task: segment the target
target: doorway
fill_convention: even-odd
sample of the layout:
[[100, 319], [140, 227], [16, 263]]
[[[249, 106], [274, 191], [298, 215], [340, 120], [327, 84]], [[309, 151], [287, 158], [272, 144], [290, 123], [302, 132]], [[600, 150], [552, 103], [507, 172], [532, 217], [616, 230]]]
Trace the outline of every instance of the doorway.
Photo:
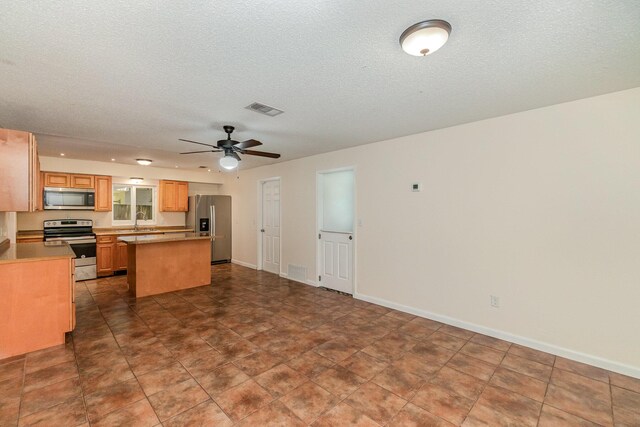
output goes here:
[[317, 255], [319, 282], [320, 286], [350, 294], [354, 293], [354, 234], [355, 212], [355, 170], [351, 168], [320, 172], [317, 176], [317, 205], [318, 243]]
[[280, 178], [265, 180], [260, 182], [261, 204], [261, 210], [260, 214], [261, 218], [259, 236], [259, 244], [261, 265], [258, 268], [276, 274], [280, 274], [280, 255], [281, 251], [280, 238]]

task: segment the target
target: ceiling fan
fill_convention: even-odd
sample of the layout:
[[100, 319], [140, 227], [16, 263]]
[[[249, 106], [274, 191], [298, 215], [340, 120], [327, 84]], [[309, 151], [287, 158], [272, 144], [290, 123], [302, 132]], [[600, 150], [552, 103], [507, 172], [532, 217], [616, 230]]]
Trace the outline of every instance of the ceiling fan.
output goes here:
[[280, 158], [280, 154], [251, 150], [249, 148], [258, 146], [263, 144], [255, 139], [251, 139], [241, 142], [230, 139], [235, 127], [228, 125], [222, 127], [227, 134], [227, 139], [217, 141], [217, 145], [213, 145], [185, 139], [178, 139], [182, 141], [207, 146], [213, 148], [208, 150], [185, 152], [179, 154], [188, 154], [214, 152], [224, 152], [224, 156], [219, 161], [220, 166], [228, 170], [232, 170], [238, 166], [238, 163], [241, 159], [239, 154], [251, 155], [272, 158]]

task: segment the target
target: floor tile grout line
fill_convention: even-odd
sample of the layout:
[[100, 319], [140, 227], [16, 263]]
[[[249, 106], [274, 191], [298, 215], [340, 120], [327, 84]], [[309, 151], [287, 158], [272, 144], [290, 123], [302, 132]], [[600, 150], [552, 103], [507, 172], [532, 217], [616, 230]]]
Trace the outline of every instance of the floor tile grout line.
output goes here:
[[495, 372], [497, 369], [502, 363], [502, 362], [506, 356], [507, 352], [506, 351], [500, 362], [496, 367], [496, 368], [489, 379], [483, 384], [482, 389], [475, 400], [473, 404], [467, 413], [464, 420], [463, 419], [463, 423], [468, 419], [469, 415], [473, 409], [478, 403], [482, 395], [486, 389], [490, 384], [491, 381], [495, 375]]
[[[262, 310], [269, 312], [273, 315], [298, 326], [308, 331], [312, 331], [323, 326], [327, 326], [321, 333], [331, 330], [331, 326], [335, 326], [342, 317], [349, 316], [349, 329], [356, 330], [366, 322], [362, 322], [357, 319], [369, 319], [378, 323], [386, 332], [385, 336], [392, 334], [406, 337], [411, 340], [424, 343], [426, 338], [432, 335], [446, 325], [441, 324], [426, 337], [417, 337], [401, 330], [406, 325], [415, 319], [420, 319], [420, 317], [404, 318], [401, 316], [394, 316], [395, 312], [390, 310], [384, 311], [369, 309], [369, 306], [376, 306], [371, 304], [364, 305], [353, 303], [344, 306], [350, 308], [341, 315], [335, 318], [327, 316], [328, 321], [318, 324], [313, 318], [327, 315], [320, 312], [326, 309], [318, 309], [317, 314], [314, 310], [313, 317], [308, 322], [294, 320], [295, 314], [295, 298], [298, 298], [312, 305], [319, 302], [317, 293], [305, 292], [292, 292], [294, 288], [286, 282], [269, 280], [259, 281], [257, 275], [254, 279], [258, 281], [250, 281], [240, 287], [240, 293], [234, 296], [233, 294], [227, 296], [226, 299], [233, 300], [240, 298], [247, 298], [250, 307], [247, 312], [251, 316], [255, 316], [255, 322], [263, 322], [259, 319], [266, 314], [259, 312]], [[110, 303], [115, 302], [123, 302], [148, 329], [152, 332], [152, 336], [156, 337], [156, 326], [152, 329], [143, 317], [135, 310], [131, 304], [131, 300], [127, 299], [124, 293], [117, 290], [112, 294], [105, 292], [96, 293], [88, 292], [93, 302], [92, 306], [101, 314], [102, 324], [106, 326], [115, 340], [115, 330], [118, 326], [126, 323], [126, 321], [119, 318], [117, 308], [111, 309]], [[453, 351], [452, 356], [446, 360], [438, 370], [426, 377], [422, 377], [421, 386], [433, 379], [445, 366], [461, 374], [470, 375], [456, 367], [448, 365], [453, 357], [460, 355], [485, 363], [487, 362], [471, 354], [464, 353], [462, 349], [470, 342], [483, 347], [502, 353], [502, 357], [499, 363], [495, 367], [491, 376], [487, 381], [482, 380], [484, 383], [479, 395], [472, 407], [474, 407], [487, 387], [491, 385], [491, 381], [495, 377], [497, 369], [501, 367], [513, 372], [520, 373], [518, 371], [506, 366], [503, 366], [503, 362], [507, 356], [514, 356], [531, 362], [540, 363], [538, 359], [511, 352], [514, 347], [511, 342], [508, 348], [504, 350], [473, 341], [475, 337], [484, 336], [481, 334], [476, 334], [472, 333], [464, 342], [461, 347]], [[195, 305], [199, 297], [206, 297], [215, 303], [215, 297], [212, 292], [203, 293], [175, 294], [180, 298], [182, 303], [187, 304], [204, 315], [209, 316], [208, 312]], [[277, 310], [273, 311], [274, 306], [260, 304], [258, 299], [250, 296], [252, 291], [255, 295], [261, 295], [265, 298], [272, 298], [282, 295], [288, 295], [287, 300], [281, 305], [286, 312], [282, 313]], [[185, 327], [190, 328], [194, 321], [197, 322], [198, 318], [184, 318], [179, 316], [177, 311], [171, 309], [170, 305], [164, 305], [157, 301], [153, 302], [166, 312], [174, 319]], [[559, 359], [554, 356], [552, 365], [542, 362], [543, 365], [550, 366], [553, 374], [553, 370], [566, 372], [588, 380], [601, 381], [586, 375], [579, 371], [565, 370], [557, 366]], [[610, 400], [609, 401], [610, 415], [613, 421], [613, 384], [611, 380], [611, 373], [608, 372], [607, 380]], [[544, 405], [555, 406], [547, 404], [547, 398], [551, 383], [551, 375], [546, 382], [545, 392], [538, 416], [538, 422], [540, 422], [541, 412]], [[22, 405], [22, 396], [24, 393], [24, 385], [26, 381], [26, 364], [28, 363], [25, 358], [23, 369], [22, 382], [20, 392], [21, 400], [20, 405]], [[366, 382], [360, 385], [337, 404], [339, 404], [343, 402], [360, 389], [364, 384], [373, 383], [373, 378], [368, 378]], [[387, 364], [385, 361], [387, 367], [392, 366], [395, 360], [410, 352], [408, 350], [392, 357]], [[413, 392], [409, 399], [399, 396], [400, 398], [405, 399], [404, 409], [409, 402], [410, 404], [419, 387]], [[263, 331], [244, 336], [241, 339], [251, 341], [251, 338]], [[201, 388], [201, 385], [192, 373], [187, 369], [189, 375]], [[81, 389], [86, 415], [87, 411], [84, 389]], [[116, 343], [118, 347], [120, 354], [122, 354], [123, 345], [116, 339]], [[78, 355], [77, 352], [74, 357], [76, 368], [79, 372]], [[440, 332], [458, 339], [461, 338], [447, 333], [451, 331], [440, 331]], [[528, 398], [520, 393], [505, 389], [508, 392]], [[273, 328], [267, 329], [270, 330], [280, 328], [281, 324], [274, 324]], [[296, 356], [294, 356], [286, 360], [281, 361], [280, 364], [285, 364]], [[283, 396], [271, 400], [268, 405], [276, 401], [280, 400]], [[539, 377], [535, 377], [525, 374], [523, 375], [540, 381]], [[330, 301], [335, 301], [335, 298], [323, 298], [322, 300]], [[312, 378], [304, 376], [306, 379], [317, 385]], [[273, 287], [278, 290], [273, 292], [269, 292], [269, 287]], [[180, 363], [183, 368], [186, 368], [179, 359], [173, 359]], [[300, 355], [308, 351], [312, 351], [315, 347], [312, 348], [296, 355]], [[233, 328], [234, 326], [221, 325], [228, 329]], [[367, 346], [359, 347], [358, 352], [362, 351]], [[175, 352], [168, 350], [172, 355], [175, 358]], [[129, 367], [131, 369], [128, 358], [125, 357]], [[208, 346], [216, 350], [208, 341]], [[339, 365], [339, 362], [335, 362], [331, 366]], [[138, 381], [138, 375], [134, 374], [134, 378]], [[562, 385], [555, 384], [560, 388], [565, 389]], [[207, 393], [207, 394], [215, 403], [215, 399]], [[397, 415], [402, 409], [390, 418], [391, 419]], [[258, 346], [261, 350], [266, 351], [263, 347]], [[241, 278], [235, 281], [242, 281], [245, 279]], [[73, 341], [71, 346], [75, 346], [75, 341]], [[440, 346], [451, 351], [448, 347]], [[354, 313], [348, 313], [349, 309]], [[348, 336], [348, 333], [340, 336]], [[330, 408], [327, 411], [335, 407], [335, 405]], [[250, 378], [255, 379], [256, 375]], [[232, 304], [237, 304], [234, 300]], [[196, 334], [200, 337], [200, 332]], [[439, 345], [431, 343], [431, 345]]]

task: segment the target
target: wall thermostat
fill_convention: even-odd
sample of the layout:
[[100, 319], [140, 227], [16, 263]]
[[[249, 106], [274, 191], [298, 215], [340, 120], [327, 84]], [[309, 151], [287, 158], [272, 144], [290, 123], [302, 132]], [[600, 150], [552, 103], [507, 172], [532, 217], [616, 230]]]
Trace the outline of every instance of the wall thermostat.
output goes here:
[[419, 192], [421, 189], [421, 184], [419, 183], [415, 183], [411, 184], [411, 191], [415, 192]]

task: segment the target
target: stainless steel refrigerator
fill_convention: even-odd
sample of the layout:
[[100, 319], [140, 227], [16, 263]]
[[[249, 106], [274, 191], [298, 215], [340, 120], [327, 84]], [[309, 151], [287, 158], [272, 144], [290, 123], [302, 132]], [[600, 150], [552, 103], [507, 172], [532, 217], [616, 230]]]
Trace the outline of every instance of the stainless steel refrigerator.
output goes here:
[[208, 232], [213, 236], [211, 249], [212, 263], [230, 262], [232, 257], [231, 244], [231, 231], [232, 227], [231, 218], [231, 196], [202, 195], [189, 196], [189, 209], [187, 215], [187, 227], [192, 227], [195, 232]]

